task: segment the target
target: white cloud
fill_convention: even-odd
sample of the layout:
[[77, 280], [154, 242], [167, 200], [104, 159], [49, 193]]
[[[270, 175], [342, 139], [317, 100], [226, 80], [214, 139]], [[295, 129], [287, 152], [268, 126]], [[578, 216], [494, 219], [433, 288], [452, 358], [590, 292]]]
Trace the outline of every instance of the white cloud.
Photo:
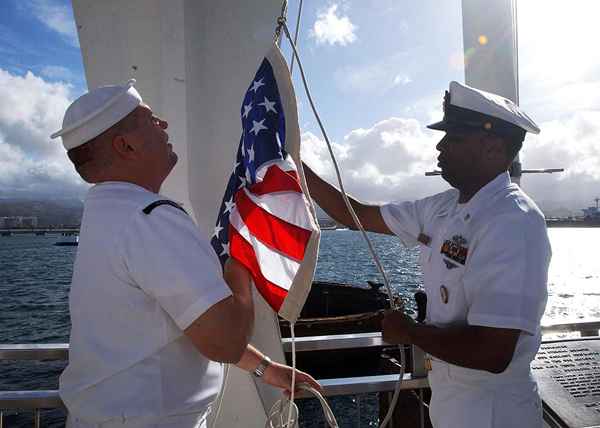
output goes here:
[[[435, 168], [437, 153], [435, 146], [442, 134], [425, 130], [424, 124], [414, 119], [388, 118], [375, 124], [369, 129], [354, 129], [344, 137], [343, 142], [334, 145], [347, 191], [365, 201], [377, 202], [418, 199], [446, 189], [448, 185], [439, 177], [425, 177], [424, 172]], [[559, 174], [524, 174], [521, 183], [526, 192], [546, 211], [551, 214], [561, 207], [569, 208], [576, 214], [579, 207], [583, 208], [593, 204], [593, 198], [600, 194], [600, 110], [575, 112], [569, 118], [540, 123], [541, 135], [528, 135], [522, 151], [523, 167], [529, 169], [562, 167], [567, 171]], [[307, 132], [302, 135], [302, 156], [306, 163], [331, 183], [338, 184], [323, 140]]]
[[65, 67], [53, 65], [46, 65], [40, 69], [40, 74], [47, 78], [54, 80], [61, 80], [66, 82], [74, 80], [76, 77], [74, 73], [70, 70]]
[[[424, 130], [423, 126], [415, 119], [390, 118], [379, 122], [367, 129], [356, 129], [345, 135], [343, 143], [336, 144], [334, 148], [347, 191], [366, 201], [376, 202], [403, 199], [416, 199], [439, 191], [447, 187], [439, 178], [429, 178], [424, 176], [425, 172], [435, 167], [437, 154], [435, 146], [439, 136]], [[310, 133], [303, 133], [302, 138], [302, 157], [311, 168], [332, 183], [338, 184], [324, 141]]]
[[59, 5], [50, 0], [31, 0], [31, 10], [36, 18], [50, 29], [59, 33], [74, 47], [79, 47], [79, 42], [75, 23], [72, 10], [70, 7], [63, 5]]
[[309, 35], [317, 40], [317, 44], [322, 44], [326, 43], [330, 45], [338, 44], [342, 46], [352, 43], [358, 39], [354, 32], [357, 28], [350, 20], [349, 16], [338, 16], [337, 11], [338, 5], [333, 3], [326, 12], [322, 12], [318, 13], [317, 18]]
[[402, 86], [408, 84], [412, 82], [412, 80], [409, 76], [402, 74], [398, 74], [394, 77], [393, 81], [393, 85], [396, 86]]
[[50, 140], [49, 135], [60, 128], [63, 114], [70, 101], [70, 86], [63, 83], [49, 83], [29, 72], [24, 76], [16, 76], [0, 68], [0, 97], [3, 101], [0, 105], [0, 196], [6, 196], [43, 194], [47, 195], [66, 194], [78, 197], [87, 186], [78, 176], [67, 157], [59, 140]]
[[578, 207], [586, 207], [593, 203], [592, 199], [600, 194], [600, 130], [600, 110], [576, 112], [567, 119], [557, 120], [541, 123], [542, 132], [537, 136], [532, 135], [527, 137], [522, 152], [522, 162], [525, 168], [550, 168], [565, 167], [565, 172], [551, 175], [545, 174], [524, 175], [522, 179], [522, 187], [536, 200], [540, 202], [542, 208], [553, 209], [562, 206], [570, 208], [576, 211]]

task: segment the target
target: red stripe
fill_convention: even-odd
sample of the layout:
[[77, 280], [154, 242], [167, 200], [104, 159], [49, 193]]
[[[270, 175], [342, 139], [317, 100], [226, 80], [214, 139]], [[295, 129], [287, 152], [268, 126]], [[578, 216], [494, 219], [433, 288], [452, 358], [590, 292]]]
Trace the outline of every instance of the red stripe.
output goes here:
[[244, 265], [250, 272], [257, 289], [274, 311], [278, 312], [288, 292], [284, 289], [270, 282], [263, 276], [257, 261], [253, 248], [237, 231], [230, 223], [229, 227], [230, 249], [230, 255]]
[[263, 178], [263, 180], [249, 187], [249, 189], [253, 194], [261, 195], [274, 192], [287, 191], [292, 191], [302, 193], [302, 190], [299, 183], [299, 179], [297, 171], [293, 170], [289, 171], [284, 171], [277, 165], [273, 165], [268, 167], [267, 171]]
[[235, 197], [236, 207], [243, 221], [249, 230], [251, 234], [259, 240], [265, 245], [293, 259], [300, 261], [304, 258], [305, 249], [310, 238], [311, 232], [307, 230], [287, 222], [269, 213], [254, 203], [242, 189], [236, 193]]

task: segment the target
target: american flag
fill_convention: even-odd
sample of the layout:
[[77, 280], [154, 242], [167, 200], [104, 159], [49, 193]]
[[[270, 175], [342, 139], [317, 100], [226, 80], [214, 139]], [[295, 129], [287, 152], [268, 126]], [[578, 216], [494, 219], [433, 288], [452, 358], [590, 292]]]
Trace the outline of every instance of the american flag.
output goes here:
[[[286, 117], [273, 68], [267, 56], [262, 62], [244, 97], [241, 108], [242, 133], [234, 165], [221, 206], [211, 242], [223, 265], [228, 257], [233, 257], [248, 268], [258, 290], [273, 309], [278, 313], [294, 282], [294, 278], [303, 262], [308, 244], [316, 225], [311, 217], [310, 206], [302, 191], [299, 175], [294, 161], [286, 149]], [[293, 114], [289, 120], [297, 120]]]

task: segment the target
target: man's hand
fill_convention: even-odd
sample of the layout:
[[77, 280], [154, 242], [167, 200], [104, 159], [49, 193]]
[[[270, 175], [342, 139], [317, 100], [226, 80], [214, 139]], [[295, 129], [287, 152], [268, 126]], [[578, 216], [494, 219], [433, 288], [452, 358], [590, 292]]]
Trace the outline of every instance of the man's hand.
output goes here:
[[[292, 367], [275, 362], [272, 362], [272, 364], [268, 366], [262, 378], [264, 382], [275, 387], [284, 389], [287, 396], [290, 394], [292, 377]], [[322, 387], [313, 377], [308, 374], [298, 370], [296, 370], [295, 383], [296, 387], [294, 392], [295, 394], [299, 392], [298, 384], [303, 383], [307, 383], [318, 391], [322, 393]]]
[[416, 322], [411, 318], [402, 312], [390, 310], [384, 314], [384, 318], [382, 322], [382, 336], [384, 341], [390, 344], [413, 344], [411, 334]]

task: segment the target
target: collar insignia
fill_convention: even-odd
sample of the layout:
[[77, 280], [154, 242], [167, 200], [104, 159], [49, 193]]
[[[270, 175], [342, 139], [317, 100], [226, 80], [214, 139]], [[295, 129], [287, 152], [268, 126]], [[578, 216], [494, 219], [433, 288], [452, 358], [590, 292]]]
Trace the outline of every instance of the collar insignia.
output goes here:
[[[445, 240], [441, 248], [441, 253], [450, 259], [464, 265], [466, 261], [468, 253], [467, 240], [463, 237], [459, 235], [455, 235], [449, 240]], [[450, 269], [452, 268], [448, 266], [446, 262], [446, 266]]]

